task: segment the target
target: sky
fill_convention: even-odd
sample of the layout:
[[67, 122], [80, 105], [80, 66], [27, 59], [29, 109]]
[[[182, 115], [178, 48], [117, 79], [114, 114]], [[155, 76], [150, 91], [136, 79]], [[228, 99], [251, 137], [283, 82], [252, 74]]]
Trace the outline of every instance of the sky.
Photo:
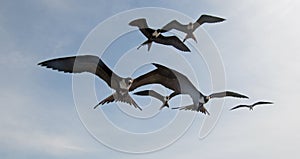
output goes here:
[[[205, 1], [163, 1], [105, 0], [84, 2], [51, 0], [12, 1], [4, 0], [0, 2], [0, 73], [0, 98], [1, 102], [0, 121], [0, 156], [5, 159], [16, 158], [127, 158], [200, 158], [295, 158], [299, 157], [298, 149], [300, 141], [300, 118], [298, 114], [299, 107], [297, 103], [300, 75], [298, 70], [300, 57], [298, 53], [299, 48], [298, 39], [300, 23], [297, 21], [299, 2], [295, 0], [261, 1], [257, 0], [247, 1], [229, 0], [225, 2], [215, 0]], [[161, 62], [185, 73], [203, 94], [211, 94], [213, 84], [212, 71], [208, 67], [222, 64], [225, 74], [226, 89], [240, 92], [249, 96], [250, 100], [235, 100], [231, 98], [211, 101], [205, 106], [214, 112], [212, 107], [220, 102], [224, 103], [215, 126], [205, 138], [199, 139], [199, 129], [207, 117], [199, 113], [174, 111], [167, 109], [160, 112], [154, 111], [162, 103], [145, 97], [135, 97], [138, 102], [145, 104], [153, 102], [156, 107], [144, 106], [147, 113], [143, 114], [126, 105], [108, 104], [97, 110], [91, 109], [97, 102], [110, 94], [111, 90], [100, 80], [89, 74], [85, 74], [73, 76], [53, 71], [37, 66], [36, 64], [44, 60], [87, 53], [99, 55], [103, 49], [103, 59], [110, 68], [116, 67], [115, 71], [124, 76], [137, 76], [145, 70], [150, 70], [152, 66], [146, 66], [136, 73], [130, 72], [135, 70], [121, 67], [130, 62], [129, 68], [146, 58], [153, 62]], [[153, 45], [150, 52], [146, 52], [146, 48], [135, 49], [144, 39], [140, 33], [126, 24], [114, 25], [109, 30], [95, 31], [108, 23], [110, 19], [117, 18], [135, 9], [148, 10], [144, 7], [154, 7], [182, 14], [192, 19], [196, 19], [202, 14], [210, 14], [225, 17], [226, 21], [217, 25], [205, 25], [196, 31], [198, 44], [188, 40], [188, 46], [200, 46], [200, 55], [193, 49], [191, 54], [185, 54], [168, 47]], [[153, 136], [143, 139], [136, 135], [126, 138], [104, 129], [110, 127], [101, 122], [108, 119], [123, 129], [137, 133], [162, 130], [169, 123], [177, 132], [165, 132], [160, 136]], [[209, 52], [203, 52], [205, 39], [198, 35], [208, 36], [216, 47], [222, 60], [215, 63], [203, 60]], [[257, 107], [252, 111], [245, 110], [228, 111], [231, 107], [243, 103], [249, 104], [260, 100], [274, 101], [274, 105]], [[163, 14], [159, 17], [149, 15], [149, 24], [158, 27], [166, 23], [165, 19], [171, 18], [174, 14]], [[181, 97], [185, 100], [177, 98], [169, 102], [175, 106], [189, 103], [188, 97]], [[123, 29], [129, 32], [110, 42], [107, 37], [114, 34], [118, 35]], [[151, 149], [146, 153], [133, 153], [137, 149], [147, 150], [147, 144], [161, 145]], [[143, 117], [150, 114], [149, 118], [139, 120], [126, 117], [126, 113], [134, 114]], [[89, 46], [88, 39], [94, 35], [99, 39]], [[93, 85], [75, 85], [80, 79]], [[138, 60], [134, 62], [128, 60], [127, 56], [135, 56]], [[96, 89], [92, 92], [82, 93], [89, 88]], [[162, 87], [154, 86], [162, 92], [166, 91]], [[141, 16], [133, 14], [132, 19]], [[182, 65], [189, 67], [182, 69]], [[120, 20], [127, 21], [126, 17]], [[119, 151], [118, 147], [126, 152]], [[188, 68], [193, 67], [193, 72]], [[104, 143], [100, 143], [99, 137]], [[161, 57], [160, 61], [156, 57]], [[102, 115], [102, 110], [106, 115]]]

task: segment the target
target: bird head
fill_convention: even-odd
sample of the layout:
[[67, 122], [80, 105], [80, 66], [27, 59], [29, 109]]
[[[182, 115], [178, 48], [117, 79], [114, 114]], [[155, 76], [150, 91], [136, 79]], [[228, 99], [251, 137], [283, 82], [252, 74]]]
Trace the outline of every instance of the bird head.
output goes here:
[[133, 79], [129, 77], [124, 79], [126, 80], [125, 81], [126, 85], [130, 87], [132, 85], [133, 81]]
[[131, 86], [133, 82], [133, 79], [129, 77], [127, 78], [122, 79], [122, 81], [120, 83], [120, 88], [123, 90], [129, 90], [129, 89]]
[[194, 27], [193, 23], [191, 22], [190, 22], [187, 27], [188, 30], [192, 30]]
[[157, 38], [161, 33], [159, 30], [155, 30], [152, 34], [153, 37]]
[[212, 98], [209, 96], [205, 96], [204, 101], [206, 103]]
[[170, 96], [165, 96], [165, 100], [168, 101], [170, 100]]

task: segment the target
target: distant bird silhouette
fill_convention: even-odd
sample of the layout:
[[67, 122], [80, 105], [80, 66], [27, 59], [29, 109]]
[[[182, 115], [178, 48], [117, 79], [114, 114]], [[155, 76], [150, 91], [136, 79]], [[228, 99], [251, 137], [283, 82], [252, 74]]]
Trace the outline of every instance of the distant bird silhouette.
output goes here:
[[142, 46], [147, 44], [148, 46], [148, 51], [150, 50], [152, 43], [153, 42], [154, 42], [165, 45], [170, 45], [182, 51], [189, 52], [190, 52], [190, 50], [178, 37], [174, 36], [165, 36], [161, 35], [161, 31], [159, 29], [157, 30], [152, 29], [148, 27], [146, 20], [147, 19], [142, 18], [141, 19], [137, 19], [130, 22], [129, 25], [138, 27], [139, 29], [143, 34], [143, 35], [147, 37], [147, 40], [141, 44], [138, 48], [138, 49]]
[[260, 101], [258, 102], [257, 102], [251, 105], [239, 105], [232, 108], [229, 110], [234, 110], [238, 108], [242, 108], [245, 107], [250, 109], [248, 110], [253, 110], [253, 107], [258, 105], [269, 104], [273, 104], [273, 102], [270, 102]]
[[176, 20], [174, 20], [165, 25], [161, 30], [162, 30], [162, 32], [168, 31], [174, 29], [178, 30], [187, 34], [184, 39], [183, 41], [184, 43], [187, 39], [192, 38], [196, 43], [197, 41], [194, 34], [193, 33], [198, 27], [205, 23], [215, 23], [224, 21], [225, 19], [222, 18], [209, 15], [201, 15], [196, 22], [192, 23], [191, 21], [190, 23], [185, 25], [180, 23]]
[[[228, 96], [242, 98], [248, 98], [247, 96], [237, 93], [229, 91], [220, 92], [218, 93], [214, 93], [208, 96], [203, 95], [190, 81], [186, 76], [174, 70], [161, 65], [160, 64], [152, 63], [157, 69], [153, 71], [152, 71], [154, 75], [150, 77], [150, 73], [145, 75], [140, 76], [140, 78], [142, 78], [147, 81], [143, 83], [145, 84], [148, 82], [148, 84], [152, 84], [157, 83], [155, 84], [160, 84], [172, 90], [174, 91], [172, 92], [168, 98], [169, 100], [177, 95], [182, 94], [186, 94], [190, 95], [194, 103], [190, 106], [180, 107], [174, 108], [172, 109], [189, 110], [200, 112], [199, 111], [205, 114], [209, 114], [209, 112], [205, 109], [204, 104], [208, 102], [211, 98], [220, 98]], [[136, 94], [147, 95], [147, 92], [141, 92], [139, 93], [134, 93]], [[150, 96], [152, 95], [149, 92]]]
[[159, 100], [163, 103], [161, 107], [160, 106], [160, 110], [165, 107], [168, 107], [169, 109], [169, 103], [168, 105], [169, 97], [170, 96], [164, 96], [157, 92], [153, 90], [146, 90], [142, 91], [136, 92], [133, 94], [144, 96], [151, 96]]

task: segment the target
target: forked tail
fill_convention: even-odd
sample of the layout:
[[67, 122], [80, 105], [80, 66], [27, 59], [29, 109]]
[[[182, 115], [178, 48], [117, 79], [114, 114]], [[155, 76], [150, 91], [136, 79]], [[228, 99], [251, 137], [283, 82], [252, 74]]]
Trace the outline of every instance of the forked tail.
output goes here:
[[142, 110], [134, 100], [135, 99], [132, 99], [130, 95], [127, 93], [124, 95], [119, 95], [116, 93], [114, 93], [98, 103], [94, 108], [95, 110], [99, 105], [103, 105], [107, 103], [116, 102], [122, 102], [126, 103], [130, 105], [132, 105], [136, 108], [137, 108], [142, 111]]

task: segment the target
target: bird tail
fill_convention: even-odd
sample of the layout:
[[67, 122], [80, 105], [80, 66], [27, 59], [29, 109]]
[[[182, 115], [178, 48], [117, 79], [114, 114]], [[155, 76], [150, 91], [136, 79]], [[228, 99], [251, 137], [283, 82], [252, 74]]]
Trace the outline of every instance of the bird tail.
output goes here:
[[121, 102], [126, 103], [130, 105], [132, 105], [136, 108], [137, 108], [142, 111], [142, 110], [134, 100], [135, 99], [132, 99], [130, 95], [128, 93], [124, 95], [121, 96], [116, 93], [114, 93], [98, 103], [94, 108], [95, 109], [100, 105], [108, 104], [109, 103], [117, 101], [115, 102]]
[[101, 101], [95, 106], [94, 107], [95, 110], [98, 106], [110, 103], [115, 101], [114, 94], [113, 94], [109, 96], [108, 97]]
[[194, 34], [192, 32], [191, 34], [187, 34], [184, 39], [183, 41], [184, 43], [187, 39], [192, 38], [197, 44], [197, 40]]
[[148, 52], [149, 51], [152, 45], [152, 42], [149, 40], [148, 40], [144, 42], [139, 46], [138, 46], [137, 50], [138, 49], [143, 46], [147, 44], [148, 48]]
[[169, 105], [168, 102], [167, 102], [163, 103], [163, 104], [160, 108], [161, 111], [164, 107], [168, 107], [169, 109]]

